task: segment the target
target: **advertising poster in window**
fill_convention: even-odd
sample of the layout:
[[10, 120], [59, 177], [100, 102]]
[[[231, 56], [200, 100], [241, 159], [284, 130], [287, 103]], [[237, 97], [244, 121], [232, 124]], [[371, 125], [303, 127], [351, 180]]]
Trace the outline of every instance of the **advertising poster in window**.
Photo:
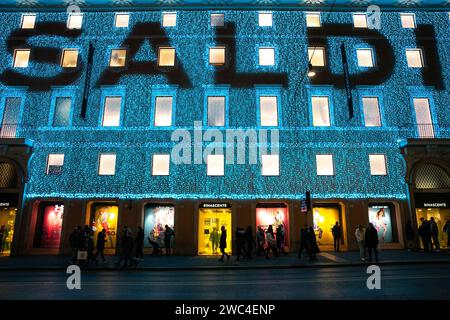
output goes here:
[[41, 248], [59, 248], [60, 246], [61, 235], [63, 218], [64, 210], [64, 205], [54, 204], [56, 205], [48, 205], [44, 207], [43, 220], [41, 239]]
[[94, 234], [94, 240], [96, 243], [98, 233], [105, 229], [107, 235], [106, 238], [105, 249], [114, 249], [116, 245], [117, 230], [118, 212], [118, 206], [99, 205], [94, 207], [94, 220], [92, 223]]
[[369, 222], [372, 223], [377, 231], [380, 243], [384, 242], [387, 243], [393, 242], [392, 224], [391, 213], [391, 209], [387, 206], [383, 206], [377, 205], [379, 206], [369, 206], [368, 211], [369, 218]]
[[166, 205], [146, 205], [144, 211], [144, 232], [145, 236], [144, 247], [152, 247], [147, 239], [148, 236], [154, 241], [158, 241], [162, 247], [164, 244], [164, 237], [165, 225], [167, 225], [174, 230], [174, 206]]
[[335, 207], [313, 207], [313, 224], [318, 246], [319, 245], [334, 245], [334, 239], [332, 233], [332, 229], [337, 221], [342, 226], [340, 219], [339, 208]]
[[256, 225], [257, 227], [261, 226], [264, 231], [266, 231], [270, 224], [272, 227], [275, 234], [278, 226], [283, 225], [285, 234], [284, 236], [285, 242], [285, 247], [289, 246], [289, 234], [288, 207], [260, 207], [256, 209]]

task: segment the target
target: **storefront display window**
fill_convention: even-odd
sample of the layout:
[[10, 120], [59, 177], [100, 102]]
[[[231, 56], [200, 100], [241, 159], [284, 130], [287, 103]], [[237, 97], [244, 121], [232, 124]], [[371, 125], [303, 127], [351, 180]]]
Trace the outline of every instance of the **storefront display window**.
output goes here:
[[170, 228], [174, 229], [174, 206], [170, 205], [160, 205], [150, 204], [145, 206], [144, 211], [144, 232], [145, 236], [144, 247], [152, 247], [146, 237], [150, 237], [153, 241], [157, 241], [160, 245], [160, 246], [164, 246], [164, 237], [165, 227], [167, 224]]
[[386, 205], [369, 205], [368, 209], [368, 213], [369, 223], [372, 223], [377, 231], [380, 244], [381, 243], [390, 243], [394, 241], [393, 236], [393, 211], [390, 206]]
[[11, 245], [13, 240], [14, 230], [14, 226], [17, 209], [15, 208], [2, 208], [0, 211], [0, 255], [9, 256], [11, 252]]
[[316, 234], [317, 244], [320, 245], [333, 245], [334, 241], [332, 233], [332, 229], [336, 222], [339, 222], [343, 232], [343, 228], [340, 216], [340, 211], [339, 207], [332, 206], [328, 207], [313, 207], [313, 220], [314, 230]]
[[259, 204], [256, 209], [256, 227], [261, 227], [265, 232], [271, 224], [275, 234], [280, 225], [283, 225], [284, 229], [284, 243], [285, 247], [289, 247], [289, 231], [288, 210], [287, 206], [283, 204], [273, 205], [274, 204], [263, 205]]
[[[450, 208], [420, 208], [416, 210], [417, 223], [420, 227], [421, 223], [420, 219], [422, 218], [428, 222], [433, 217], [437, 225], [438, 229], [438, 238], [441, 248], [446, 248], [448, 243], [447, 240], [447, 234], [443, 230], [444, 226], [448, 220], [450, 222]], [[422, 242], [420, 246], [423, 246]]]
[[62, 224], [64, 211], [64, 205], [60, 203], [58, 204], [45, 204], [40, 207], [36, 229], [36, 238], [35, 247], [46, 248], [59, 248], [60, 244], [62, 228]]
[[220, 254], [219, 243], [221, 235], [221, 228], [223, 225], [226, 229], [227, 235], [227, 245], [226, 252], [230, 254], [232, 250], [232, 237], [233, 233], [232, 228], [232, 216], [231, 208], [200, 208], [199, 213], [198, 247], [198, 255], [211, 255]]
[[105, 229], [107, 235], [106, 238], [105, 249], [114, 249], [116, 246], [117, 229], [118, 215], [118, 206], [114, 205], [108, 205], [98, 204], [93, 206], [93, 215], [91, 215], [91, 223], [94, 233], [94, 241], [96, 241], [98, 233]]

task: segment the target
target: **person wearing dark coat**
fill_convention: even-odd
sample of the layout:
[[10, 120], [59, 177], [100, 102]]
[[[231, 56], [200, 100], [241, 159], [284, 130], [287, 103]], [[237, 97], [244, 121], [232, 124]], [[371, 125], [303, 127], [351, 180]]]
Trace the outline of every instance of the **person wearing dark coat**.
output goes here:
[[133, 242], [132, 232], [130, 228], [126, 228], [128, 229], [124, 232], [124, 235], [122, 241], [122, 245], [124, 265], [123, 265], [122, 269], [126, 269], [128, 266], [130, 261], [133, 266], [137, 266], [137, 261], [132, 256], [134, 241]]
[[283, 253], [284, 255], [288, 255], [287, 254], [285, 251], [284, 245], [285, 243], [285, 233], [284, 226], [281, 224], [277, 226], [276, 233], [276, 243], [277, 251], [279, 254]]
[[219, 246], [220, 250], [222, 254], [221, 259], [220, 257], [219, 261], [223, 262], [224, 256], [226, 256], [228, 261], [230, 259], [230, 255], [228, 255], [225, 251], [225, 250], [227, 246], [227, 234], [225, 226], [222, 226], [221, 229], [220, 241]]
[[142, 227], [140, 226], [139, 225], [136, 237], [136, 258], [140, 258], [143, 259], [144, 257], [143, 251], [144, 239], [144, 231]]
[[449, 249], [450, 251], [450, 220], [447, 220], [446, 223], [443, 228], [443, 232], [447, 234], [447, 246]]
[[440, 251], [439, 234], [439, 229], [437, 224], [435, 221], [434, 217], [431, 217], [429, 222], [430, 228], [430, 247], [432, 252], [433, 250], [433, 245], [438, 253]]
[[97, 264], [99, 263], [94, 255], [94, 234], [91, 228], [89, 227], [86, 231], [87, 251], [88, 256], [87, 257], [87, 263], [93, 262]]
[[175, 234], [172, 228], [171, 228], [167, 225], [165, 225], [164, 238], [165, 254], [167, 255], [171, 254], [172, 239]]
[[316, 237], [314, 230], [314, 229], [311, 225], [308, 229], [306, 237], [307, 237], [307, 241], [309, 249], [310, 259], [312, 261], [316, 261], [318, 260], [316, 256], [316, 254], [320, 252], [320, 250], [317, 244]]
[[97, 238], [96, 249], [95, 260], [100, 255], [104, 263], [106, 260], [104, 256], [104, 251], [106, 240], [106, 230], [104, 229], [102, 229], [102, 231], [98, 233]]
[[416, 236], [412, 226], [412, 224], [410, 220], [409, 219], [406, 223], [406, 239], [408, 251], [414, 250], [415, 248], [415, 242]]
[[301, 259], [301, 257], [303, 250], [305, 250], [309, 257], [309, 250], [308, 241], [307, 237], [308, 229], [307, 225], [304, 225], [304, 229], [303, 227], [300, 231], [300, 246], [298, 254], [298, 258]]
[[79, 246], [80, 235], [79, 234], [81, 231], [81, 226], [77, 226], [72, 232], [70, 235], [69, 240], [70, 245], [72, 254], [71, 261], [74, 263], [78, 262], [77, 261], [77, 257]]
[[238, 227], [235, 232], [235, 240], [237, 261], [239, 261], [241, 255], [244, 256], [243, 251], [245, 243], [245, 230], [242, 228]]
[[339, 226], [339, 222], [336, 222], [332, 229], [332, 233], [334, 240], [334, 250], [335, 252], [339, 252], [341, 239], [342, 235], [342, 230], [340, 224]]
[[431, 239], [431, 232], [429, 224], [424, 218], [420, 218], [421, 224], [418, 229], [418, 233], [422, 241], [423, 246], [424, 248], [424, 252], [428, 252], [430, 251]]
[[245, 232], [244, 236], [246, 244], [247, 251], [246, 252], [246, 257], [249, 259], [253, 258], [252, 257], [253, 248], [255, 247], [256, 243], [254, 238], [253, 235], [252, 227], [250, 226], [248, 226]]
[[365, 239], [365, 245], [368, 251], [369, 258], [369, 262], [373, 261], [372, 260], [372, 251], [374, 252], [375, 258], [376, 263], [378, 263], [378, 256], [377, 247], [379, 242], [377, 229], [375, 229], [372, 223], [369, 223], [367, 230], [366, 228]]
[[265, 235], [264, 231], [261, 226], [258, 226], [258, 230], [256, 233], [256, 237], [257, 251], [256, 255], [259, 256], [263, 253], [266, 255], [266, 252], [264, 248], [265, 244]]

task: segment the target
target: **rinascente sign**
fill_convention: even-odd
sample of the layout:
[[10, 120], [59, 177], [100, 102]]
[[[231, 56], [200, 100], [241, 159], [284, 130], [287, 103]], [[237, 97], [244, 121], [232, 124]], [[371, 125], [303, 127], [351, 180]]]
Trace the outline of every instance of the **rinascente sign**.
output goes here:
[[448, 193], [417, 193], [419, 194], [415, 194], [415, 207], [418, 208], [449, 208], [450, 200], [450, 194]]
[[0, 194], [0, 208], [17, 207], [18, 203], [18, 195], [16, 194]]
[[231, 205], [228, 203], [202, 203], [200, 206], [200, 208], [231, 208]]

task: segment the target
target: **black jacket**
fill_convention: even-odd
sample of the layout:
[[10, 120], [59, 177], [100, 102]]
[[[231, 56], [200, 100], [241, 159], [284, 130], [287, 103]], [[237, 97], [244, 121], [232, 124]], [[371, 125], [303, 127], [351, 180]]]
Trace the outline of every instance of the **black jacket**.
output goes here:
[[220, 243], [219, 248], [224, 249], [227, 247], [226, 240], [227, 237], [226, 230], [223, 230], [220, 237]]
[[106, 238], [106, 234], [103, 234], [101, 231], [99, 234], [98, 232], [97, 241], [97, 250], [103, 250], [105, 246]]
[[376, 248], [378, 244], [379, 243], [377, 230], [374, 228], [370, 229], [367, 229], [365, 235], [365, 246], [369, 248]]
[[307, 243], [310, 250], [310, 253], [315, 254], [319, 253], [320, 251], [316, 241], [316, 236], [314, 232], [312, 232], [308, 231], [306, 236], [307, 240]]

